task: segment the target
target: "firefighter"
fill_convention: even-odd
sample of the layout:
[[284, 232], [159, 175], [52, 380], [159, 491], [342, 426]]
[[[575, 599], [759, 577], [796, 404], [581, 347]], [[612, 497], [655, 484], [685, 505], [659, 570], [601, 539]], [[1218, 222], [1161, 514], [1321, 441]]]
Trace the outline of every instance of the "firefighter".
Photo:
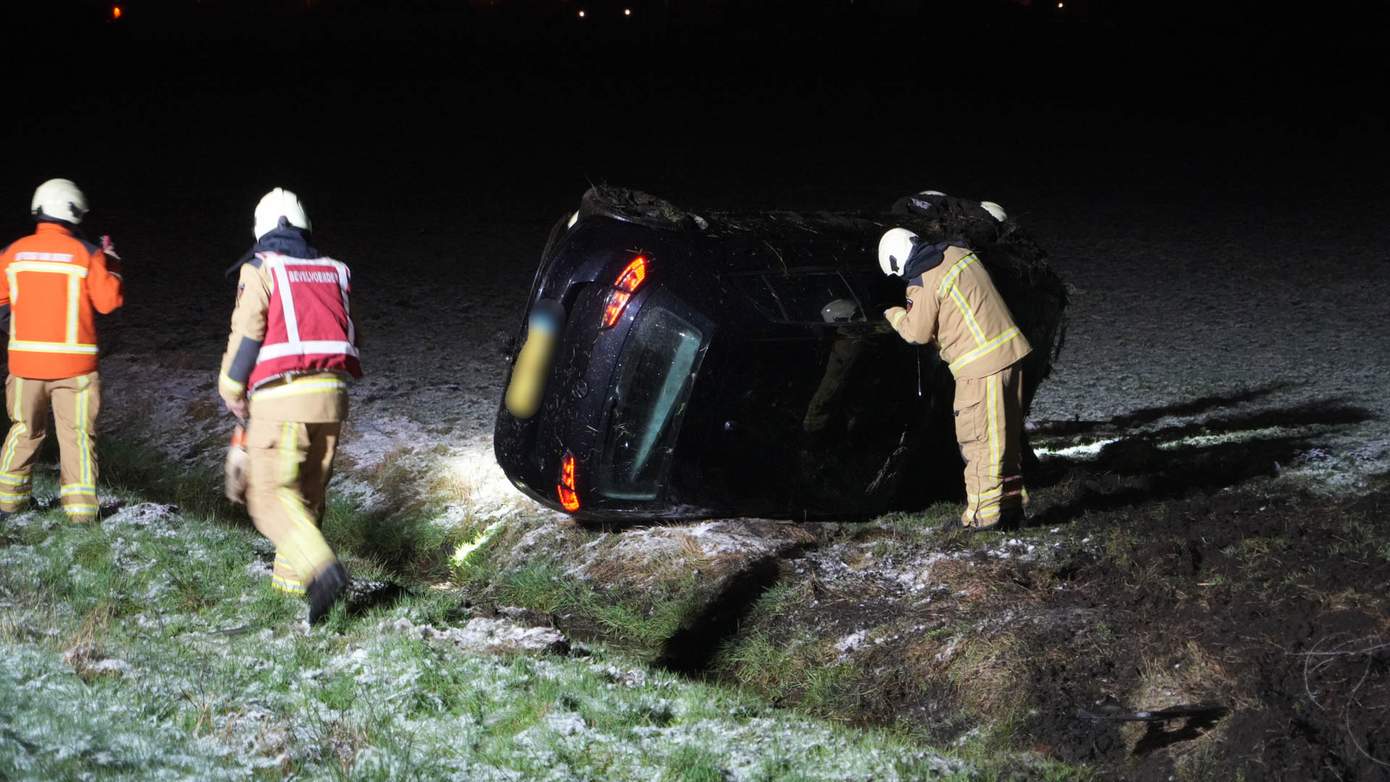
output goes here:
[[348, 412], [347, 381], [361, 377], [355, 325], [349, 311], [350, 273], [346, 264], [321, 255], [311, 244], [311, 224], [296, 194], [277, 187], [262, 198], [254, 212], [255, 245], [238, 267], [238, 291], [227, 349], [222, 360], [218, 386], [228, 410], [246, 425], [247, 474], [246, 505], [257, 528], [277, 546], [271, 584], [282, 593], [308, 596], [310, 624], [317, 623], [342, 596], [348, 584], [347, 574], [320, 531], [332, 466], [342, 424]]
[[1020, 525], [1026, 501], [1021, 472], [1021, 449], [1023, 398], [1022, 361], [1032, 350], [975, 252], [957, 242], [925, 243], [914, 233], [901, 227], [885, 231], [879, 243], [879, 263], [884, 274], [907, 279], [906, 306], [887, 309], [883, 316], [906, 341], [915, 345], [935, 342], [955, 379], [954, 419], [957, 439], [965, 462], [966, 507], [961, 519], [964, 526], [976, 530]]
[[124, 303], [119, 259], [106, 236], [99, 247], [78, 237], [77, 229], [88, 209], [84, 194], [68, 179], [52, 179], [37, 187], [30, 209], [37, 224], [35, 233], [13, 243], [0, 254], [0, 320], [9, 319], [7, 406], [11, 424], [0, 455], [0, 515], [26, 508], [31, 499], [33, 461], [47, 433], [51, 409], [60, 447], [60, 499], [70, 521], [87, 524], [98, 515], [96, 425], [101, 400], [95, 313], [109, 314]]

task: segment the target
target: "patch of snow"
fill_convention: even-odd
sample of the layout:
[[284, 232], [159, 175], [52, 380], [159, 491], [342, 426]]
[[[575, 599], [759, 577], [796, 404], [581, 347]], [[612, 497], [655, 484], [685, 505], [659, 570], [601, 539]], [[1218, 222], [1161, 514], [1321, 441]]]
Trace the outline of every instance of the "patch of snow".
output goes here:
[[1186, 447], [1201, 447], [1266, 440], [1275, 438], [1309, 434], [1314, 430], [1306, 427], [1298, 428], [1272, 426], [1254, 429], [1202, 435], [1193, 435], [1158, 443], [1157, 447], [1164, 450], [1170, 450]]
[[864, 644], [867, 638], [868, 634], [866, 630], [860, 630], [842, 637], [834, 643], [834, 648], [839, 654], [839, 659], [843, 661], [854, 651]]
[[1113, 437], [1080, 444], [1053, 448], [1041, 446], [1033, 446], [1034, 453], [1040, 457], [1053, 457], [1074, 460], [1088, 460], [1096, 458], [1105, 447], [1119, 441], [1121, 437]]
[[647, 671], [639, 668], [624, 669], [610, 664], [595, 667], [595, 671], [599, 673], [605, 678], [613, 682], [629, 688], [640, 688], [648, 685], [649, 679]]
[[148, 529], [155, 534], [172, 535], [172, 528], [183, 523], [176, 506], [156, 503], [139, 503], [124, 507], [112, 515], [102, 520], [102, 527], [107, 530], [118, 530], [122, 528], [131, 528]]
[[464, 627], [439, 630], [428, 624], [417, 625], [404, 618], [395, 620], [387, 625], [391, 630], [425, 639], [449, 643], [466, 651], [492, 653], [530, 652], [545, 653], [561, 651], [567, 648], [567, 641], [562, 633], [552, 628], [520, 626], [508, 620], [477, 617], [470, 620]]
[[583, 734], [587, 732], [588, 726], [580, 715], [570, 712], [553, 712], [546, 715], [545, 724], [547, 729], [561, 736], [574, 736]]

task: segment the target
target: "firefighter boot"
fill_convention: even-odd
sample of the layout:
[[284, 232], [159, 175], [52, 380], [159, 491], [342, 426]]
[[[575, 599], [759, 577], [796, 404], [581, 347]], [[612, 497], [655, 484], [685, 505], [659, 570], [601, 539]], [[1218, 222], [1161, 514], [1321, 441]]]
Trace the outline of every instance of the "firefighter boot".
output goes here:
[[309, 625], [317, 624], [344, 595], [348, 584], [348, 578], [345, 568], [338, 562], [334, 562], [310, 582], [307, 590], [309, 602]]

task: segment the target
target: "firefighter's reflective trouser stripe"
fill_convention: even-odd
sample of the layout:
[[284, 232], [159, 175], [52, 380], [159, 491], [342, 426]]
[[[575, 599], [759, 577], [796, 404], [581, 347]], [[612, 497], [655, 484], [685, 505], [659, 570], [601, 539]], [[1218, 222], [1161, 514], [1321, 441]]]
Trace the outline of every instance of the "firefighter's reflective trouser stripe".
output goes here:
[[1023, 394], [1022, 369], [1016, 364], [980, 379], [957, 378], [954, 408], [956, 433], [965, 463], [966, 507], [961, 522], [966, 526], [985, 527], [1020, 517], [1027, 501], [1021, 474], [1021, 449]]
[[259, 420], [253, 416], [247, 428], [247, 447], [249, 459], [248, 510], [258, 530], [276, 545], [276, 558], [272, 575], [272, 586], [291, 594], [302, 594], [308, 582], [337, 559], [320, 531], [326, 493], [341, 426], [340, 422], [306, 423]]
[[41, 380], [10, 376], [6, 384], [6, 403], [11, 425], [0, 453], [0, 510], [15, 512], [28, 503], [32, 493], [32, 470], [36, 455], [46, 436], [50, 409], [56, 424], [60, 450], [60, 502], [71, 520], [83, 522], [94, 520], [98, 511], [96, 488], [98, 469], [95, 448], [95, 426], [100, 406], [100, 381], [97, 371], [86, 374], [59, 380]]

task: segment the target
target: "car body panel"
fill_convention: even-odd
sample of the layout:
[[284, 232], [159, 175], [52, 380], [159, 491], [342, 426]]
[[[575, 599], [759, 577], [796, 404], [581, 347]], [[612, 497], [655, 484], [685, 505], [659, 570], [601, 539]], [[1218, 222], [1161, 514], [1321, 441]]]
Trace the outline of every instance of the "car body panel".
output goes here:
[[[928, 235], [954, 231], [902, 209], [878, 215], [769, 213], [696, 216], [638, 191], [599, 187], [586, 194], [577, 213], [558, 220], [542, 257], [527, 305], [529, 313], [542, 298], [563, 308], [566, 317], [536, 415], [520, 419], [501, 406], [495, 432], [496, 458], [515, 486], [549, 507], [561, 508], [557, 488], [565, 456], [574, 456], [579, 519], [606, 521], [744, 515], [792, 518], [863, 517], [960, 492], [960, 463], [950, 419], [953, 380], [932, 347], [907, 345], [883, 320], [881, 310], [903, 302], [904, 282], [878, 272], [875, 247], [879, 234], [894, 224], [910, 224]], [[1031, 267], [1047, 284], [1009, 273], [1000, 290], [1015, 298], [1055, 298], [1055, 321], [1030, 330], [1046, 360], [1058, 339], [1065, 292], [1040, 258]], [[643, 256], [648, 275], [611, 328], [601, 327], [604, 305], [618, 275], [636, 256]], [[524, 323], [516, 344], [528, 339]], [[826, 322], [832, 309], [842, 320]]]

